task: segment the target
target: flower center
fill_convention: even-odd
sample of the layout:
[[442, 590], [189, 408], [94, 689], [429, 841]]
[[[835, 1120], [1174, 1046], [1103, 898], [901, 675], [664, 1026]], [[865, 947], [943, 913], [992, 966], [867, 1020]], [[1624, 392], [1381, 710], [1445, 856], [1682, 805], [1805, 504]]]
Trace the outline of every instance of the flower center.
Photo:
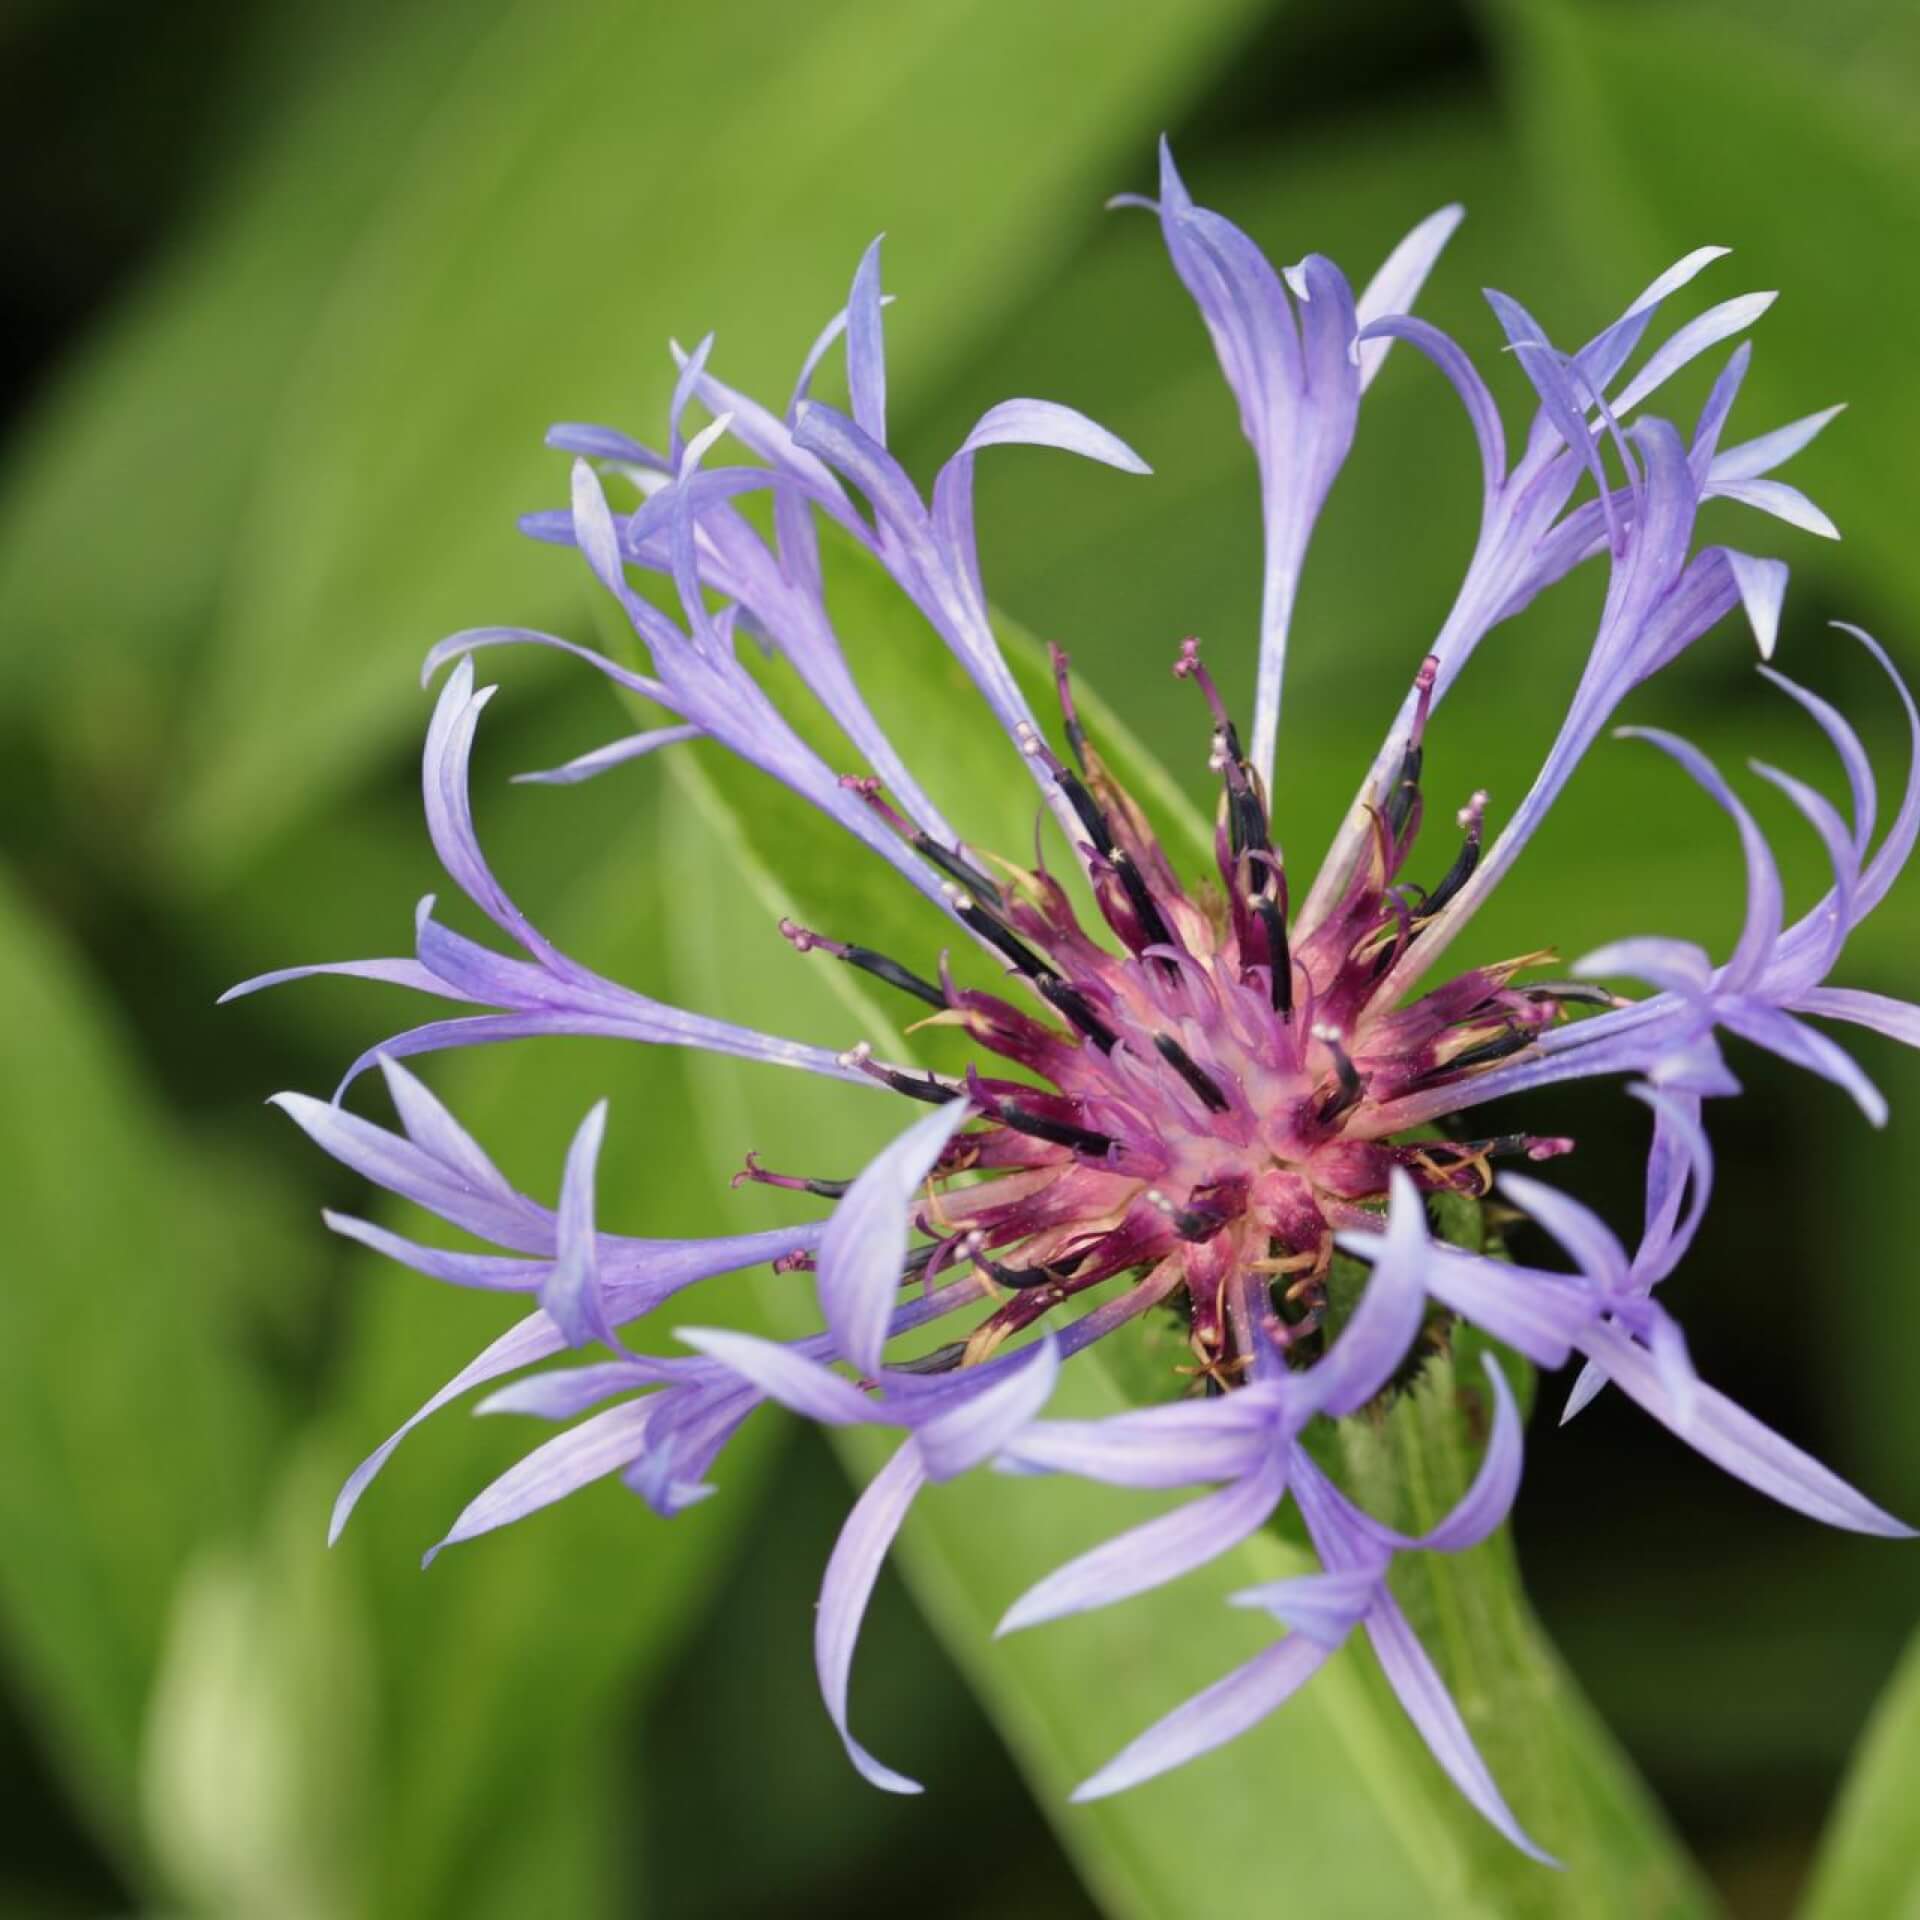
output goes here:
[[[1336, 1229], [1371, 1224], [1399, 1165], [1425, 1190], [1484, 1195], [1496, 1155], [1548, 1158], [1572, 1142], [1519, 1135], [1473, 1140], [1395, 1138], [1385, 1108], [1404, 1095], [1461, 1080], [1524, 1048], [1578, 989], [1512, 983], [1544, 953], [1462, 974], [1401, 1010], [1378, 1004], [1378, 986], [1427, 921], [1474, 872], [1486, 796], [1460, 810], [1460, 854], [1432, 891], [1397, 882], [1419, 832], [1421, 753], [1433, 664], [1422, 668], [1415, 728], [1386, 802], [1372, 813], [1369, 856], [1321, 924], [1289, 934], [1287, 880], [1258, 781], [1192, 640], [1173, 670], [1201, 690], [1214, 717], [1211, 763], [1223, 780], [1214, 835], [1218, 883], [1190, 894], [1139, 807], [1092, 749], [1074, 706], [1064, 654], [1054, 653], [1071, 766], [1029, 730], [1021, 743], [1060, 787], [1085, 835], [1078, 849], [1094, 905], [1119, 948], [1084, 929], [1067, 890], [1048, 870], [1000, 864], [996, 881], [962, 850], [932, 847], [893, 812], [874, 781], [849, 784], [946, 874], [953, 915], [1001, 960], [1037, 1007], [957, 984], [943, 961], [937, 984], [883, 955], [783, 922], [782, 930], [800, 951], [823, 950], [937, 1009], [928, 1023], [959, 1025], [990, 1060], [955, 1080], [879, 1066], [862, 1046], [846, 1058], [915, 1100], [970, 1099], [979, 1119], [953, 1137], [933, 1169], [916, 1223], [929, 1240], [909, 1265], [924, 1279], [969, 1262], [998, 1297], [972, 1338], [929, 1358], [941, 1367], [975, 1363], [1067, 1301], [1126, 1275], [1141, 1306], [1165, 1299], [1183, 1315], [1200, 1372], [1218, 1390], [1237, 1384], [1320, 1329]], [[750, 1158], [744, 1177], [833, 1194], [836, 1184], [768, 1174]]]

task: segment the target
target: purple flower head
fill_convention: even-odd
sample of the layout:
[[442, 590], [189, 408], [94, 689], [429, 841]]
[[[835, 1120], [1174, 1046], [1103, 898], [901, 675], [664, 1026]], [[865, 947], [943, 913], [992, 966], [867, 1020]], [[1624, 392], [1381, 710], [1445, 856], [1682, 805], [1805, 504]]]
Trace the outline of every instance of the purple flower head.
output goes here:
[[[825, 1702], [857, 1768], [883, 1789], [917, 1790], [853, 1738], [847, 1692], [858, 1629], [881, 1562], [922, 1486], [980, 1467], [1199, 1494], [1059, 1568], [1010, 1605], [1005, 1632], [1124, 1602], [1219, 1558], [1293, 1502], [1322, 1569], [1237, 1595], [1276, 1624], [1275, 1644], [1149, 1729], [1080, 1789], [1106, 1795], [1218, 1746], [1277, 1708], [1358, 1630], [1443, 1769], [1490, 1823], [1535, 1855], [1395, 1595], [1401, 1560], [1468, 1550], [1501, 1525], [1522, 1473], [1515, 1369], [1584, 1360], [1569, 1412], [1609, 1382], [1734, 1476], [1822, 1521], [1877, 1534], [1906, 1529], [1700, 1379], [1658, 1289], [1690, 1246], [1713, 1187], [1704, 1103], [1738, 1092], [1720, 1037], [1758, 1045], [1843, 1085], [1878, 1122], [1880, 1097], [1809, 1017], [1846, 1019], [1920, 1044], [1920, 1008], [1826, 983], [1852, 930], [1885, 895], [1920, 834], [1920, 715], [1881, 649], [1916, 741], [1901, 807], [1877, 843], [1874, 772], [1844, 717], [1767, 666], [1841, 758], [1851, 817], [1788, 772], [1757, 768], [1820, 835], [1834, 874], [1827, 894], [1789, 925], [1771, 852], [1746, 804], [1687, 742], [1641, 728], [1732, 819], [1746, 863], [1749, 911], [1729, 957], [1628, 929], [1569, 980], [1539, 978], [1544, 952], [1447, 973], [1437, 967], [1626, 698], [1737, 609], [1771, 656], [1787, 577], [1782, 560], [1695, 541], [1701, 503], [1720, 496], [1817, 534], [1832, 526], [1775, 472], [1835, 411], [1723, 446], [1751, 347], [1732, 349], [1690, 434], [1643, 407], [1676, 371], [1750, 327], [1773, 296], [1737, 295], [1677, 327], [1630, 370], [1664, 305], [1724, 250], [1688, 254], [1576, 352], [1558, 350], [1517, 300], [1487, 296], [1538, 409], [1514, 459], [1488, 386], [1461, 345], [1407, 311], [1460, 216], [1449, 207], [1414, 229], [1360, 296], [1321, 254], [1277, 270], [1247, 234], [1192, 199], [1164, 151], [1156, 211], [1172, 263], [1205, 322], [1260, 470], [1266, 566], [1250, 749], [1192, 639], [1168, 651], [1218, 787], [1211, 874], [1184, 873], [1080, 716], [1066, 655], [1055, 649], [1056, 726], [1033, 710], [997, 638], [974, 544], [973, 463], [987, 448], [1026, 443], [1146, 474], [1136, 453], [1071, 408], [1020, 398], [988, 410], [924, 490], [890, 449], [878, 242], [777, 410], [721, 382], [710, 337], [682, 352], [661, 451], [601, 426], [557, 426], [549, 441], [573, 458], [569, 504], [523, 523], [534, 537], [576, 550], [638, 649], [634, 667], [562, 637], [509, 627], [457, 633], [429, 654], [428, 675], [447, 665], [422, 759], [428, 832], [449, 878], [497, 931], [489, 944], [453, 932], [422, 902], [409, 956], [290, 968], [234, 990], [330, 971], [410, 986], [464, 1009], [390, 1036], [352, 1065], [381, 1067], [400, 1131], [297, 1093], [279, 1103], [329, 1154], [498, 1252], [447, 1252], [345, 1216], [329, 1225], [444, 1283], [529, 1294], [534, 1305], [355, 1472], [336, 1506], [335, 1531], [409, 1429], [451, 1399], [519, 1373], [482, 1405], [563, 1424], [459, 1514], [443, 1545], [489, 1531], [613, 1473], [663, 1515], [704, 1497], [727, 1440], [769, 1400], [824, 1425], [890, 1428], [900, 1445], [855, 1506], [825, 1572], [815, 1650]], [[928, 923], [923, 954], [882, 953], [857, 926], [780, 925], [797, 956], [853, 967], [964, 1035], [973, 1057], [960, 1074], [805, 1044], [644, 996], [571, 960], [505, 894], [480, 848], [469, 791], [478, 652], [507, 643], [557, 648], [588, 663], [659, 720], [535, 778], [570, 784], [692, 739], [709, 740], [793, 792], [919, 897]], [[610, 1108], [577, 1125], [550, 1206], [518, 1191], [400, 1060], [460, 1045], [582, 1034], [693, 1048], [855, 1083], [902, 1102], [894, 1140], [847, 1181], [746, 1165], [739, 1176], [794, 1196], [790, 1226], [693, 1242], [626, 1238], [598, 1226], [594, 1172]], [[1312, 530], [1356, 433], [1361, 395], [1396, 339], [1424, 354], [1463, 401], [1480, 450], [1482, 526], [1461, 582], [1321, 870], [1298, 889], [1267, 811], [1291, 611]], [[975, 846], [935, 806], [866, 703], [827, 604], [819, 520], [862, 547], [955, 657], [1058, 831], [1022, 865]], [[1584, 564], [1604, 564], [1607, 592], [1573, 698], [1516, 808], [1467, 795], [1438, 854], [1425, 836], [1424, 745], [1468, 656], [1532, 599]], [[1369, 1512], [1320, 1444], [1339, 1422], [1386, 1411], [1463, 1325], [1507, 1350], [1484, 1367], [1493, 1419], [1476, 1476], [1446, 1518], [1406, 1534]], [[1586, 1076], [1624, 1077], [1654, 1122], [1638, 1248], [1565, 1193], [1510, 1168], [1566, 1153], [1560, 1134], [1477, 1132], [1456, 1118], [1504, 1096]], [[629, 1330], [705, 1278], [761, 1265], [812, 1278], [819, 1330], [793, 1343], [689, 1324], [668, 1355], [628, 1345]], [[1185, 1340], [1187, 1395], [1089, 1422], [1045, 1418], [1056, 1377], [1086, 1348], [1171, 1316]], [[1569, 1271], [1530, 1269], [1434, 1235], [1429, 1214], [1477, 1206], [1496, 1187], [1564, 1249]], [[830, 764], [773, 703], [743, 633], [783, 660], [848, 746], [851, 766]], [[843, 347], [848, 408], [813, 397], [815, 373]], [[1596, 979], [1647, 983], [1632, 1000]]]

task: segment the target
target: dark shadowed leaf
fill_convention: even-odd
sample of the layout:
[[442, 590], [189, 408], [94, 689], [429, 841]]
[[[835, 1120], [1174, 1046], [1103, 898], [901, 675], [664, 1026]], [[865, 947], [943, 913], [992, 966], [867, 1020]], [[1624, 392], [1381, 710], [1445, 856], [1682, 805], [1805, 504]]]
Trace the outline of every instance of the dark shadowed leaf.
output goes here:
[[0, 1611], [20, 1685], [63, 1775], [110, 1845], [135, 1860], [134, 1772], [150, 1680], [167, 1624], [171, 1586], [197, 1547], [237, 1536], [262, 1485], [276, 1425], [246, 1348], [250, 1317], [240, 1308], [262, 1240], [251, 1224], [238, 1235], [218, 1182], [178, 1123], [170, 1126], [115, 1014], [83, 963], [0, 874], [0, 989], [9, 1012], [0, 1031], [0, 1162], [8, 1168], [0, 1294], [0, 1442], [11, 1465], [0, 1479]]

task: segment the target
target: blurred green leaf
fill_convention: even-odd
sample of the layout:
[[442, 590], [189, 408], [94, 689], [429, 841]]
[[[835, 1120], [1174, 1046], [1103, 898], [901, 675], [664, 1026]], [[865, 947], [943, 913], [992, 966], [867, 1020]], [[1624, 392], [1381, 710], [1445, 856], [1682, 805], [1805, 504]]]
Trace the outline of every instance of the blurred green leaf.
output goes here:
[[13, 703], [25, 689], [99, 698], [99, 678], [130, 681], [148, 704], [171, 712], [185, 690], [178, 680], [211, 618], [251, 498], [276, 481], [289, 455], [271, 432], [275, 414], [356, 240], [388, 186], [395, 152], [412, 146], [459, 51], [504, 10], [505, 0], [461, 0], [461, 4], [360, 7], [337, 44], [305, 49], [304, 85], [271, 89], [274, 111], [255, 142], [232, 153], [215, 190], [137, 292], [79, 354], [12, 448], [0, 510], [0, 597], [9, 643], [0, 653], [0, 683]]
[[374, 1700], [365, 1625], [355, 1612], [358, 1595], [326, 1552], [314, 1519], [330, 1497], [328, 1465], [310, 1447], [295, 1462], [253, 1541], [209, 1548], [186, 1569], [176, 1587], [167, 1646], [155, 1685], [143, 1759], [142, 1802], [149, 1835], [165, 1879], [192, 1913], [259, 1916], [261, 1920], [343, 1920], [366, 1911], [362, 1894]]
[[1920, 1638], [1916, 1638], [1877, 1706], [1843, 1788], [1802, 1911], [1805, 1920], [1913, 1920], [1920, 1915], [1920, 1827], [1913, 1815], [1920, 1802]]
[[135, 1862], [134, 1773], [149, 1684], [166, 1627], [171, 1585], [197, 1547], [238, 1533], [261, 1484], [276, 1423], [255, 1375], [235, 1268], [258, 1252], [254, 1232], [235, 1237], [223, 1187], [201, 1165], [182, 1123], [168, 1119], [87, 969], [0, 874], [0, 992], [9, 1011], [0, 1033], [0, 1160], [8, 1168], [4, 1287], [0, 1287], [0, 1443], [11, 1466], [0, 1478], [0, 1606], [11, 1663], [76, 1799], [129, 1866]]
[[[1285, 1836], [1288, 1889], [1311, 1912], [1687, 1913], [1701, 1910], [1690, 1872], [1531, 1624], [1504, 1544], [1457, 1563], [1441, 1599], [1471, 1626], [1434, 1644], [1493, 1767], [1523, 1817], [1571, 1866], [1563, 1879], [1524, 1861], [1481, 1824], [1438, 1773], [1367, 1655], [1350, 1649], [1266, 1727], [1235, 1747], [1115, 1802], [1067, 1808], [1068, 1790], [1162, 1712], [1255, 1652], [1270, 1637], [1243, 1612], [1218, 1604], [1227, 1592], [1309, 1562], [1269, 1534], [1177, 1589], [990, 1647], [992, 1624], [1022, 1586], [1074, 1550], [1143, 1517], [1145, 1503], [1103, 1488], [1005, 1481], [984, 1473], [925, 1495], [902, 1543], [912, 1588], [996, 1717], [1097, 1897], [1117, 1916], [1191, 1913], [1195, 1832], [1207, 1833], [1207, 1897], [1217, 1911], [1257, 1911], [1277, 1871], [1271, 1782], [1312, 1779], [1315, 1817]], [[683, 805], [665, 842], [684, 994], [785, 1032], [904, 1046], [846, 969], [788, 956], [770, 924], [780, 911], [919, 961], [932, 928], [903, 888], [762, 780], [715, 757], [675, 762]], [[950, 660], [869, 566], [837, 554], [835, 600], [843, 632], [860, 636], [856, 664], [874, 708], [899, 737], [927, 738], [924, 716], [943, 715], [937, 749], [915, 757], [943, 804], [951, 797], [973, 845], [1025, 846], [1035, 803]], [[701, 1062], [697, 1114], [718, 1166], [751, 1144], [809, 1172], [846, 1175], [899, 1118], [860, 1089], [793, 1089]], [[1173, 827], [1182, 865], [1202, 862], [1200, 827], [1099, 707], [1087, 704], [1101, 747]], [[1075, 1361], [1058, 1401], [1063, 1412], [1098, 1413], [1126, 1403], [1100, 1350]], [[1470, 1447], [1437, 1451], [1408, 1424], [1403, 1440], [1439, 1501], [1464, 1485]], [[770, 1309], [787, 1332], [805, 1327], [811, 1308], [787, 1280], [770, 1291]], [[887, 1446], [863, 1434], [846, 1451], [869, 1471]], [[1047, 682], [1032, 648], [1017, 657], [1038, 704]]]

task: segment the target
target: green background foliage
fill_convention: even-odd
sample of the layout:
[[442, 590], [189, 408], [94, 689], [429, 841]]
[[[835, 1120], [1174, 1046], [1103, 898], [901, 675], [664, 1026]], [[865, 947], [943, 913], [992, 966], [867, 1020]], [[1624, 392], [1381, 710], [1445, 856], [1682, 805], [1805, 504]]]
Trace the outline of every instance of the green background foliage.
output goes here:
[[[1250, 453], [1150, 221], [1100, 211], [1108, 191], [1151, 186], [1154, 136], [1172, 131], [1193, 187], [1286, 260], [1317, 247], [1363, 278], [1407, 225], [1450, 198], [1471, 213], [1421, 305], [1480, 355], [1520, 415], [1478, 287], [1509, 287], [1563, 340], [1587, 332], [1688, 246], [1732, 244], [1699, 300], [1777, 286], [1740, 415], [1751, 431], [1840, 399], [1853, 405], [1793, 472], [1846, 530], [1839, 547], [1780, 530], [1794, 572], [1781, 664], [1857, 713], [1893, 788], [1902, 744], [1885, 700], [1822, 623], [1856, 618], [1917, 665], [1912, 517], [1920, 25], [1893, 0], [1544, 0], [1063, 4], [599, 0], [212, 0], [181, 15], [42, 0], [4, 23], [10, 291], [21, 316], [0, 485], [0, 1458], [0, 1912], [298, 1916], [1132, 1915], [1703, 1912], [1871, 1919], [1920, 1910], [1914, 1554], [1819, 1532], [1717, 1478], [1610, 1396], [1562, 1433], [1548, 1381], [1514, 1534], [1536, 1632], [1504, 1542], [1461, 1568], [1448, 1667], [1519, 1809], [1577, 1871], [1545, 1877], [1474, 1830], [1356, 1655], [1244, 1747], [1106, 1808], [1066, 1810], [1066, 1788], [1154, 1713], [1258, 1644], [1208, 1585], [994, 1645], [991, 1623], [1047, 1557], [1147, 1511], [1085, 1490], [966, 1483], [929, 1502], [878, 1596], [854, 1684], [863, 1736], [931, 1789], [913, 1803], [873, 1796], [847, 1772], [812, 1689], [811, 1598], [854, 1474], [873, 1465], [768, 1416], [727, 1454], [723, 1495], [667, 1525], [610, 1486], [417, 1572], [418, 1554], [531, 1430], [448, 1415], [411, 1438], [336, 1550], [322, 1544], [337, 1477], [500, 1325], [499, 1304], [440, 1291], [324, 1234], [318, 1206], [372, 1204], [258, 1103], [279, 1086], [317, 1090], [405, 1008], [387, 991], [328, 982], [215, 1012], [224, 984], [270, 964], [400, 949], [433, 871], [414, 792], [419, 654], [454, 626], [513, 621], [590, 632], [578, 566], [510, 531], [565, 481], [539, 434], [556, 417], [655, 428], [673, 378], [665, 341], [718, 330], [717, 369], [777, 395], [872, 233], [886, 229], [894, 440], [924, 476], [986, 404], [1026, 392], [1081, 405], [1142, 450], [1151, 482], [1022, 453], [983, 464], [980, 533], [989, 588], [1013, 621], [1058, 640], [1180, 788], [1205, 791], [1204, 737], [1165, 673], [1179, 635], [1200, 632], [1231, 699], [1250, 690], [1258, 544]], [[503, 787], [621, 726], [604, 686], [547, 659], [502, 659], [476, 771], [481, 828], [509, 885], [563, 945], [644, 988], [840, 1044], [884, 1017], [785, 952], [767, 903], [804, 894], [925, 961], [929, 928], [807, 823], [703, 753], [563, 791]], [[1896, 1117], [1876, 1136], [1837, 1093], [1739, 1056], [1750, 1098], [1715, 1114], [1720, 1204], [1674, 1294], [1706, 1373], [1911, 1518], [1920, 1512], [1915, 1061], [1862, 1037]], [[1476, 466], [1451, 396], [1404, 352], [1373, 389], [1303, 589], [1275, 809], [1297, 865], [1323, 844], [1459, 575], [1477, 511]], [[674, 1235], [761, 1217], [724, 1180], [746, 1147], [865, 1138], [887, 1115], [858, 1096], [580, 1041], [435, 1062], [428, 1075], [530, 1192], [551, 1196], [570, 1127], [602, 1091], [614, 1100], [602, 1208], [613, 1228]], [[1485, 955], [1648, 930], [1727, 942], [1740, 910], [1732, 834], [1675, 776], [1615, 745], [1600, 748], [1473, 937]], [[1429, 750], [1433, 792], [1520, 791], [1577, 671], [1591, 580], [1503, 631], [1462, 680]], [[910, 755], [955, 814], [994, 827], [1010, 801], [962, 684], [888, 595], [849, 575], [847, 631]], [[1834, 785], [1817, 736], [1759, 684], [1729, 622], [1627, 715]], [[1583, 1092], [1550, 1117], [1582, 1141], [1566, 1182], [1630, 1226], [1642, 1115]], [[1920, 904], [1903, 888], [1856, 940], [1850, 982], [1909, 994]], [[702, 1298], [698, 1317], [780, 1325], [791, 1303], [744, 1279]], [[1772, 808], [1789, 884], [1817, 885], [1818, 847]], [[1450, 1461], [1446, 1415], [1415, 1407], [1427, 1460]]]

